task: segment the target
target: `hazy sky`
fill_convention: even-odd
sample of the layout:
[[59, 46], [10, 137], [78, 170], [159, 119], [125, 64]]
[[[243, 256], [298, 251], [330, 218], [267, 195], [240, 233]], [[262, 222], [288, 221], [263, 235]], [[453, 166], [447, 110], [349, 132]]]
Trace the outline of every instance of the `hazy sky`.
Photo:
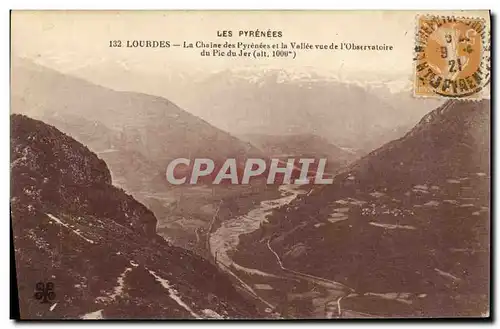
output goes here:
[[[101, 12], [78, 11], [74, 12], [20, 12], [12, 12], [12, 55], [32, 58], [43, 64], [65, 72], [91, 65], [99, 64], [105, 68], [105, 63], [117, 63], [135, 70], [160, 74], [170, 69], [191, 70], [195, 69], [208, 71], [246, 66], [264, 65], [275, 68], [313, 67], [319, 70], [355, 77], [361, 74], [368, 78], [389, 74], [403, 80], [411, 80], [413, 69], [413, 55], [416, 12], [408, 11], [378, 12], [374, 11], [317, 12], [250, 12], [240, 13], [216, 11], [208, 12], [163, 12], [159, 11]], [[353, 42], [359, 44], [385, 44], [394, 46], [393, 51], [301, 51], [295, 59], [266, 58], [262, 59], [199, 57], [200, 50], [176, 48], [162, 49], [140, 48], [109, 48], [109, 40], [169, 40], [173, 43], [204, 41], [209, 42], [272, 42], [271, 38], [253, 38], [237, 36], [239, 30], [252, 30], [256, 29], [282, 31], [283, 38], [273, 38], [278, 42], [293, 42], [328, 43]], [[473, 12], [454, 12], [451, 14], [488, 17], [487, 11]], [[218, 30], [233, 30], [233, 38], [221, 38], [216, 35]]]

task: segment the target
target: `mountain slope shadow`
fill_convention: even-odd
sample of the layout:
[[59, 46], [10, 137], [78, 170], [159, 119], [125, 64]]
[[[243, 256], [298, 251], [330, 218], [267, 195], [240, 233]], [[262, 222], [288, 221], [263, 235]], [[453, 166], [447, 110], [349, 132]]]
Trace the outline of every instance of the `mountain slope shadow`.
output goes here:
[[[332, 185], [319, 188], [274, 213], [265, 228], [267, 236], [272, 237], [271, 246], [281, 258], [285, 267], [343, 283], [355, 290], [356, 294], [342, 301], [343, 308], [385, 317], [416, 316], [485, 316], [489, 315], [490, 223], [490, 105], [489, 101], [464, 101], [452, 100], [423, 117], [421, 121], [401, 139], [390, 142], [354, 163], [343, 173], [336, 176]], [[237, 259], [241, 265], [257, 268], [259, 264], [272, 263], [273, 257], [266, 249], [253, 242], [263, 232], [258, 232], [242, 241]], [[250, 258], [250, 253], [259, 257]], [[255, 259], [252, 263], [244, 259]]]

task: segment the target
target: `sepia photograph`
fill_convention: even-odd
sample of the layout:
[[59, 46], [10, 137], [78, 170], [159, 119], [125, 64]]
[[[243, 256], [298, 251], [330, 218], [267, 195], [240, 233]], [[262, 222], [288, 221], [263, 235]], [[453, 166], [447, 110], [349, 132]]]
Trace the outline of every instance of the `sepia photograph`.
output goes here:
[[249, 320], [299, 320], [473, 318], [491, 318], [491, 179], [490, 14], [489, 10], [423, 11], [138, 11], [49, 11], [12, 10], [10, 16], [10, 220], [14, 283], [11, 293], [20, 320], [170, 320], [174, 319]]

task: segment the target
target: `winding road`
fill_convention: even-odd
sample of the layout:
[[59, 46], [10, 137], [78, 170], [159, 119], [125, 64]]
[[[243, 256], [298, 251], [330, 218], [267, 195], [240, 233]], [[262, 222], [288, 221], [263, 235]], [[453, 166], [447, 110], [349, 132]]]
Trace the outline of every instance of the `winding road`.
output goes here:
[[[341, 317], [342, 313], [341, 304], [341, 300], [346, 297], [351, 297], [356, 296], [353, 289], [343, 284], [320, 277], [315, 276], [301, 272], [289, 269], [284, 266], [281, 259], [277, 253], [271, 246], [271, 241], [269, 238], [266, 243], [269, 250], [273, 253], [276, 258], [277, 262], [282, 270], [291, 276], [296, 277], [327, 288], [337, 290], [342, 293], [335, 301], [337, 307], [338, 317]], [[332, 318], [332, 314], [328, 311], [326, 305], [332, 301], [327, 301], [325, 304], [325, 318]]]
[[[237, 280], [242, 288], [255, 298], [271, 309], [275, 308], [272, 304], [263, 298], [248, 284], [241, 279], [234, 271], [234, 269], [249, 273], [255, 275], [260, 275], [264, 277], [281, 277], [284, 279], [299, 280], [303, 280], [325, 288], [332, 293], [335, 299], [326, 301], [327, 304], [335, 301], [339, 316], [342, 313], [340, 301], [345, 297], [353, 295], [354, 290], [340, 283], [319, 277], [293, 270], [285, 267], [281, 259], [271, 245], [271, 240], [266, 240], [267, 247], [276, 259], [277, 264], [283, 273], [270, 273], [264, 272], [258, 269], [253, 269], [241, 266], [235, 263], [231, 258], [229, 252], [236, 249], [239, 243], [239, 236], [253, 232], [260, 228], [260, 223], [266, 221], [266, 217], [275, 209], [290, 203], [299, 195], [306, 193], [297, 186], [291, 185], [281, 185], [280, 190], [282, 197], [277, 199], [263, 201], [256, 207], [250, 210], [247, 214], [222, 222], [218, 230], [212, 231], [222, 202], [220, 203], [210, 224], [207, 237], [207, 247], [216, 263], [219, 268]], [[329, 315], [325, 310], [325, 318]]]

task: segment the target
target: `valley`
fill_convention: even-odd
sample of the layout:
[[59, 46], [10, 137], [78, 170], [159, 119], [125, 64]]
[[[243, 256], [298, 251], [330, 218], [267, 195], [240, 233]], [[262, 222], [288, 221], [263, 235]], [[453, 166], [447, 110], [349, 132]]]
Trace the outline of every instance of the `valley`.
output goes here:
[[[489, 283], [488, 268], [480, 265], [487, 263], [489, 244], [489, 172], [487, 151], [488, 135], [487, 117], [489, 112], [487, 102], [480, 103], [451, 101], [429, 114], [403, 138], [386, 145], [357, 161], [336, 177], [333, 185], [314, 188], [304, 196], [298, 196], [289, 204], [277, 207], [258, 230], [239, 237], [240, 243], [232, 258], [239, 266], [273, 274], [286, 270], [340, 283], [353, 291], [351, 295], [343, 295], [342, 304], [344, 309], [375, 317], [408, 317], [486, 314]], [[310, 310], [315, 304], [314, 295], [304, 291], [306, 297], [304, 301]], [[475, 149], [474, 162], [461, 156], [468, 153]], [[432, 153], [434, 162], [418, 162]], [[430, 140], [430, 144], [420, 144], [421, 137]], [[456, 136], [453, 140], [445, 138], [449, 134]], [[411, 156], [403, 154], [411, 149]], [[291, 294], [289, 289], [280, 292]], [[404, 166], [400, 165], [404, 161], [410, 161]]]

